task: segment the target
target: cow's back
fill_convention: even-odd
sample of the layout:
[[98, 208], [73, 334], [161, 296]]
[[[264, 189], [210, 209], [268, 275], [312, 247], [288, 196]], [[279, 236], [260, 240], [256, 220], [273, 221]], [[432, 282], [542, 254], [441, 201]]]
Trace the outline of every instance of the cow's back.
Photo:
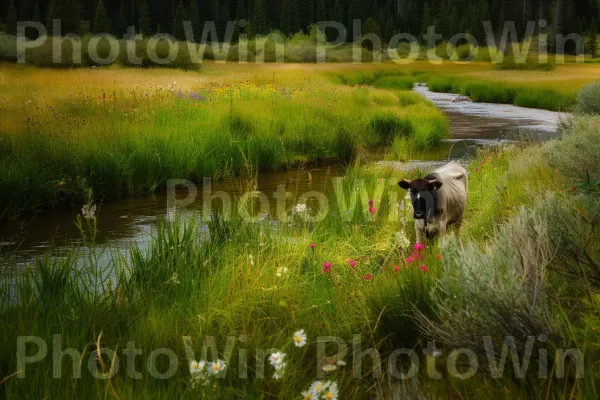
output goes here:
[[439, 190], [438, 198], [441, 207], [446, 214], [448, 223], [455, 222], [461, 218], [467, 201], [468, 187], [468, 177], [467, 172], [464, 168], [454, 161], [453, 161], [432, 172], [432, 175], [442, 182], [442, 186]]

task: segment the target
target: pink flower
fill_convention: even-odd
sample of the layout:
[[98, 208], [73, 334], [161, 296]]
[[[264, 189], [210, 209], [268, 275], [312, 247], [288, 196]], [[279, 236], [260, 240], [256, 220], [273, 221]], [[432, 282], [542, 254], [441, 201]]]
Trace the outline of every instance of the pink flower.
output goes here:
[[408, 257], [406, 260], [407, 263], [411, 263], [415, 260], [411, 257]]
[[368, 201], [368, 204], [371, 208], [374, 204], [374, 201], [372, 199]]
[[356, 266], [356, 261], [352, 259], [347, 259], [347, 262], [350, 267], [353, 268]]
[[428, 272], [428, 268], [427, 266], [423, 264], [424, 265], [422, 265], [419, 267], [421, 271], [424, 271], [422, 272], [426, 273]]
[[370, 281], [372, 277], [371, 274], [369, 274], [367, 273], [364, 278], [365, 280]]
[[400, 267], [396, 265], [396, 266], [393, 267], [394, 272], [397, 272], [395, 273], [399, 272], [400, 268]]
[[328, 273], [330, 270], [332, 266], [333, 265], [329, 262], [325, 262], [323, 265], [323, 271], [324, 273]]
[[440, 260], [442, 259], [441, 255], [437, 254], [439, 255], [436, 255], [436, 257], [439, 261]]
[[377, 210], [375, 207], [370, 206], [368, 210], [372, 215], [376, 214]]
[[420, 255], [416, 253], [413, 253], [411, 256], [412, 259], [415, 260], [419, 259], [420, 257]]
[[416, 243], [414, 246], [414, 250], [417, 251], [423, 251], [424, 249], [424, 245], [420, 243]]
[[475, 172], [479, 172], [479, 168], [477, 168], [476, 167]]
[[309, 247], [312, 249], [314, 249], [316, 245], [314, 244], [316, 243], [310, 243]]

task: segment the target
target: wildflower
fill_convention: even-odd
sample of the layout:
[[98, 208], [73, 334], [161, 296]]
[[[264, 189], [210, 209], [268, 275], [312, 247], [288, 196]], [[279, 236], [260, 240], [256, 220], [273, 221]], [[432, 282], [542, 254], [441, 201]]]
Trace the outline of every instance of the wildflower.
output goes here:
[[337, 360], [336, 364], [339, 366], [345, 366], [347, 365], [345, 361], [343, 360]]
[[307, 336], [304, 330], [302, 329], [294, 333], [294, 345], [297, 347], [302, 347], [306, 345], [307, 341]]
[[310, 389], [301, 393], [303, 399], [306, 400], [314, 400], [317, 398], [317, 394], [312, 391]]
[[207, 373], [210, 375], [214, 376], [218, 376], [224, 372], [226, 368], [226, 364], [222, 360], [218, 359], [216, 362], [212, 362], [208, 363], [207, 368]]
[[411, 263], [415, 260], [411, 257], [408, 257], [406, 260], [406, 262], [410, 264]]
[[324, 273], [328, 273], [330, 270], [332, 266], [333, 265], [329, 262], [325, 262], [323, 265], [323, 271]]
[[334, 364], [333, 364], [327, 363], [329, 364], [325, 364], [322, 368], [325, 372], [332, 372], [336, 370], [337, 368], [338, 367]]
[[414, 250], [417, 251], [423, 251], [424, 249], [424, 245], [420, 243], [416, 243], [414, 246]]
[[316, 245], [315, 243], [310, 243], [309, 247], [312, 249], [314, 249]]
[[394, 272], [397, 272], [395, 273], [399, 272], [400, 269], [399, 266], [397, 266], [397, 265], [393, 267]]
[[94, 204], [87, 204], [82, 207], [82, 213], [83, 217], [87, 219], [91, 219], [95, 218], [96, 209], [96, 205]]
[[372, 277], [371, 274], [367, 273], [364, 277], [365, 280], [370, 281]]
[[323, 398], [327, 400], [337, 400], [339, 395], [339, 391], [336, 382], [331, 382], [333, 383], [328, 384], [328, 386], [324, 393], [324, 394]]
[[436, 255], [436, 257], [439, 261], [440, 260], [442, 259], [441, 255], [437, 254], [439, 255]]
[[410, 246], [410, 242], [405, 233], [403, 229], [395, 234], [396, 244], [398, 247], [402, 248], [406, 248]]
[[422, 272], [426, 273], [428, 272], [428, 268], [427, 266], [423, 264], [424, 265], [422, 265], [419, 267], [421, 271], [424, 271]]
[[274, 352], [276, 353], [272, 353], [269, 357], [269, 361], [273, 367], [276, 367], [282, 364], [285, 356], [286, 356], [286, 354], [281, 352]]
[[320, 381], [316, 381], [312, 383], [310, 388], [309, 390], [317, 395], [320, 395], [321, 392], [327, 388], [327, 385]]
[[347, 261], [348, 265], [352, 268], [355, 268], [356, 264], [356, 261], [352, 259], [347, 259]]
[[374, 201], [372, 199], [368, 201], [368, 205], [371, 207], [375, 206], [374, 205]]
[[292, 208], [292, 212], [296, 214], [306, 214], [308, 211], [306, 204], [298, 203], [300, 204], [298, 204]]
[[377, 211], [377, 209], [375, 207], [371, 206], [370, 206], [368, 210], [370, 214], [375, 215]]
[[278, 277], [282, 277], [283, 275], [287, 275], [288, 271], [288, 268], [286, 267], [278, 267], [276, 271], [276, 276]]
[[198, 362], [199, 361], [192, 360], [189, 365], [190, 370], [192, 387], [195, 388], [198, 383], [206, 384], [208, 383], [206, 379], [205, 372], [206, 362], [202, 361]]

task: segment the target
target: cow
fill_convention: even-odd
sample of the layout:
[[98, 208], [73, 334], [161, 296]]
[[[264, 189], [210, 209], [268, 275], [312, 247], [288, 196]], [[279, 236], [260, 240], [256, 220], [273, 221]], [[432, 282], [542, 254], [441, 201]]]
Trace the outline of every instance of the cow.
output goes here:
[[445, 234], [449, 225], [454, 225], [457, 232], [460, 228], [467, 200], [468, 188], [468, 180], [467, 171], [456, 162], [453, 161], [433, 171], [424, 178], [409, 180], [404, 179], [397, 183], [402, 188], [408, 190], [413, 205], [417, 243], [423, 243], [424, 235], [429, 238]]

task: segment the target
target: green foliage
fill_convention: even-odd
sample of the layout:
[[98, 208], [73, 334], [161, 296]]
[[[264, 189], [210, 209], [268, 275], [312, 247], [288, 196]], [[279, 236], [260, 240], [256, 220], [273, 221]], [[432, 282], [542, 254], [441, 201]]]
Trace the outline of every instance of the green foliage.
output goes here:
[[255, 3], [253, 15], [251, 20], [253, 28], [253, 32], [258, 35], [263, 35], [268, 33], [268, 29], [267, 22], [265, 14], [263, 0], [255, 0], [254, 5]]
[[177, 7], [174, 17], [173, 22], [173, 35], [177, 40], [184, 41], [186, 40], [185, 32], [183, 23], [185, 16], [185, 11], [182, 0], [180, 0]]
[[576, 104], [574, 108], [574, 112], [581, 114], [587, 114], [600, 115], [600, 80], [594, 83], [590, 84], [584, 86], [578, 94]]
[[18, 18], [17, 11], [14, 0], [10, 0], [8, 5], [8, 9], [6, 15], [6, 32], [10, 34], [17, 34], [17, 26]]
[[105, 9], [103, 0], [98, 0], [95, 11], [94, 23], [93, 25], [94, 33], [108, 33], [110, 28], [110, 22]]
[[142, 0], [140, 7], [140, 11], [138, 19], [138, 29], [140, 33], [144, 36], [149, 36], [153, 33], [152, 31], [150, 19], [150, 15], [147, 3], [145, 0]]

